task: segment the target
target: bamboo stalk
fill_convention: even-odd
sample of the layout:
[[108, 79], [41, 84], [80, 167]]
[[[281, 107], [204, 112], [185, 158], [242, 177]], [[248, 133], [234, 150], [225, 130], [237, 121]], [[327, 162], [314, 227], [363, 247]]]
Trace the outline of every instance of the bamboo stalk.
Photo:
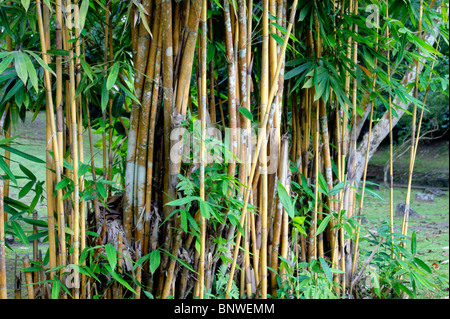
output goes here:
[[[227, 285], [227, 293], [226, 298], [230, 298], [229, 293], [231, 289], [232, 279], [234, 274], [236, 263], [237, 257], [239, 250], [240, 242], [242, 234], [238, 232], [235, 242], [235, 247], [234, 251], [233, 260], [230, 270], [230, 278]], [[280, 56], [284, 56], [294, 20], [297, 7], [298, 0], [294, 0], [289, 21], [289, 24], [287, 28], [286, 34], [281, 51]], [[248, 181], [248, 185], [252, 185], [257, 161], [260, 152], [263, 139], [258, 138], [256, 149], [253, 157], [252, 164]], [[249, 198], [251, 192], [249, 187], [247, 185], [246, 190], [244, 197], [242, 212], [240, 223], [242, 228], [245, 217], [245, 213], [247, 209]], [[266, 112], [264, 115], [264, 119], [262, 122], [262, 128], [266, 128], [269, 118], [273, 113], [272, 108], [267, 108]], [[272, 102], [275, 95], [275, 89], [276, 88], [272, 87], [269, 94], [268, 105], [272, 105]], [[281, 62], [277, 67], [276, 76], [278, 77], [281, 67]]]
[[[262, 144], [260, 157], [261, 169], [261, 175], [260, 179], [262, 183], [261, 197], [262, 204], [260, 208], [261, 228], [261, 248], [260, 252], [261, 264], [261, 299], [267, 299], [267, 243], [268, 239], [267, 200], [268, 193], [267, 166], [267, 162], [266, 125], [262, 124], [261, 125], [260, 139], [264, 141]], [[269, 79], [269, 0], [263, 0], [262, 31], [262, 47], [261, 70], [260, 97], [260, 108], [261, 114], [265, 114], [268, 107], [269, 100], [268, 92], [270, 84]], [[259, 118], [263, 120], [263, 115]]]
[[[389, 91], [388, 99], [389, 111], [388, 109], [389, 127], [389, 180], [390, 202], [390, 228], [391, 234], [395, 233], [394, 232], [394, 190], [393, 159], [393, 136], [392, 113], [392, 97]], [[390, 83], [391, 77], [390, 50], [388, 48], [387, 53], [387, 70], [388, 80]], [[386, 0], [386, 18], [390, 17], [389, 16], [389, 4], [388, 0]], [[389, 24], [386, 27], [386, 36], [389, 40], [390, 37]], [[391, 258], [394, 258], [394, 253], [392, 251]], [[394, 237], [393, 234], [391, 237], [391, 241], [393, 241]]]
[[[124, 191], [123, 226], [126, 239], [130, 244], [132, 237], [132, 225], [135, 193], [134, 189], [136, 174], [135, 175], [136, 165], [138, 129], [140, 113], [140, 104], [133, 102], [131, 111], [128, 138], [127, 157], [125, 182]], [[144, 82], [144, 76], [147, 64], [148, 54], [150, 43], [150, 37], [143, 23], [139, 24], [138, 43], [137, 47], [138, 47], [135, 67], [136, 69], [134, 82], [135, 94], [136, 98], [140, 101], [142, 95]], [[142, 5], [144, 10], [149, 12], [151, 1], [149, 0], [143, 0]], [[148, 25], [149, 17], [146, 17]]]
[[[72, 255], [73, 257], [73, 263], [77, 265], [79, 264], [80, 229], [79, 225], [80, 219], [79, 181], [78, 174], [79, 167], [78, 144], [77, 137], [78, 139], [77, 108], [75, 96], [75, 88], [76, 84], [75, 73], [74, 49], [72, 45], [69, 51], [69, 64], [70, 92], [65, 92], [70, 94], [70, 106], [72, 141], [73, 163], [74, 198], [74, 222], [73, 226], [74, 234], [73, 244], [74, 250]], [[79, 299], [79, 273], [75, 268], [74, 273], [74, 298]], [[68, 19], [67, 27], [69, 30], [69, 36], [72, 40], [72, 23], [70, 19]], [[77, 46], [79, 40], [75, 40], [75, 46]], [[72, 1], [68, 0], [68, 5], [69, 7]]]
[[[417, 106], [415, 102], [413, 105], [412, 119], [411, 130], [411, 144], [410, 157], [408, 179], [406, 196], [405, 203], [405, 212], [403, 216], [402, 227], [402, 234], [407, 235], [408, 230], [409, 214], [411, 190], [412, 177], [415, 159], [415, 143], [416, 135]], [[419, 68], [420, 62], [418, 58], [415, 62], [415, 67], [416, 73], [414, 91], [414, 96], [417, 100], [419, 88]], [[423, 0], [420, 0], [419, 16], [418, 27], [418, 33], [422, 32], [423, 6]], [[406, 245], [403, 241], [402, 246]]]
[[[48, 70], [44, 69], [44, 76], [46, 92], [46, 96], [48, 100], [48, 112], [50, 123], [54, 155], [54, 160], [56, 175], [56, 183], [61, 182], [61, 160], [59, 156], [59, 147], [56, 134], [56, 128], [55, 123], [53, 101], [51, 91], [51, 87], [50, 74]], [[61, 189], [57, 189], [57, 204], [58, 222], [59, 244], [59, 249], [60, 265], [66, 265], [65, 224], [64, 212], [61, 199], [62, 195]], [[48, 60], [43, 23], [41, 5], [41, 1], [37, 0], [36, 12], [37, 12], [39, 32], [40, 36], [41, 48], [43, 61], [48, 64]]]
[[4, 226], [5, 222], [4, 199], [4, 185], [3, 180], [0, 176], [0, 299], [7, 299], [7, 284], [6, 261], [6, 256], [5, 235], [5, 230]]
[[[202, 34], [200, 44], [201, 57], [200, 59], [201, 81], [200, 118], [201, 116], [201, 131], [200, 154], [200, 197], [202, 201], [206, 200], [205, 191], [205, 147], [206, 131], [207, 83], [207, 8], [207, 4], [206, 0], [203, 0], [202, 5], [202, 13], [201, 24]], [[198, 295], [200, 299], [204, 299], [205, 269], [205, 255], [206, 233], [206, 225], [207, 221], [205, 217], [201, 215], [200, 236], [200, 249], [199, 272], [199, 293]]]
[[[29, 271], [24, 271], [25, 280], [26, 284], [28, 299], [35, 299], [33, 284], [34, 284], [32, 278], [32, 273]], [[27, 254], [23, 258], [23, 267], [25, 268], [30, 267], [30, 260]]]

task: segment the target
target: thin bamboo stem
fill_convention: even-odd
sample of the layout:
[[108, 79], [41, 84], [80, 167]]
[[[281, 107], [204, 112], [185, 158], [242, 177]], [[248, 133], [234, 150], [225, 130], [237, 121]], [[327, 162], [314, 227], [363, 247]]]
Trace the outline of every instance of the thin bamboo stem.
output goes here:
[[5, 230], [4, 226], [5, 222], [4, 199], [4, 185], [3, 180], [0, 176], [0, 299], [7, 299], [7, 284], [6, 261], [6, 256], [5, 235]]

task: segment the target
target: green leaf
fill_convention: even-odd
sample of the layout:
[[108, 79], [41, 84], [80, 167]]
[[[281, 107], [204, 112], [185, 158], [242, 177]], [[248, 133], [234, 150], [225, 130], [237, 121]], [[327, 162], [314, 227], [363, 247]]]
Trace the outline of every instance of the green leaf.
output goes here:
[[84, 26], [87, 14], [89, 7], [89, 0], [83, 0], [80, 7], [79, 14], [79, 19], [78, 24], [79, 22], [79, 27], [80, 33]]
[[343, 188], [345, 184], [344, 182], [340, 182], [337, 184], [330, 190], [329, 195], [333, 196], [334, 195], [338, 194]]
[[108, 76], [106, 86], [107, 90], [111, 90], [111, 89], [114, 85], [117, 79], [118, 74], [119, 70], [120, 64], [119, 62], [115, 62], [111, 68], [110, 72]]
[[301, 226], [303, 225], [306, 218], [307, 217], [301, 216], [295, 216], [293, 219], [293, 223], [296, 228], [297, 228], [299, 232], [305, 235], [307, 235], [303, 227]]
[[27, 68], [24, 56], [25, 55], [21, 52], [16, 52], [14, 56], [14, 64], [18, 77], [21, 79], [25, 86], [28, 78], [28, 75]]
[[36, 157], [23, 152], [15, 148], [10, 147], [5, 145], [0, 145], [0, 148], [2, 148], [8, 151], [24, 158], [33, 162], [41, 164], [45, 164], [45, 161], [40, 159]]
[[48, 50], [47, 53], [48, 54], [54, 55], [69, 56], [69, 51], [61, 49], [51, 49], [53, 50]]
[[22, 220], [27, 223], [33, 225], [39, 226], [40, 227], [44, 227], [44, 228], [48, 227], [48, 223], [43, 220], [36, 219], [23, 218]]
[[56, 275], [54, 275], [55, 280], [53, 282], [52, 291], [51, 293], [52, 299], [59, 299], [59, 296], [61, 284], [59, 280], [56, 277]]
[[108, 261], [112, 269], [114, 270], [117, 264], [117, 253], [114, 247], [110, 244], [106, 244], [105, 247], [105, 249], [107, 256]]
[[23, 6], [25, 9], [25, 11], [29, 11], [28, 10], [30, 4], [30, 0], [21, 0], [21, 2]]
[[431, 268], [423, 261], [420, 259], [416, 257], [413, 260], [423, 269], [427, 272], [431, 274], [432, 272]]
[[106, 189], [103, 183], [102, 183], [98, 181], [96, 183], [98, 193], [105, 199], [107, 198], [107, 194]]
[[12, 61], [14, 57], [14, 55], [8, 55], [0, 64], [0, 74], [2, 74], [6, 68], [7, 68]]
[[136, 292], [124, 279], [117, 275], [117, 273], [112, 269], [111, 269], [110, 265], [105, 265], [105, 267], [107, 270], [116, 281], [117, 281], [129, 290], [135, 294], [136, 294]]
[[36, 71], [34, 66], [31, 60], [28, 55], [24, 54], [23, 55], [28, 73], [30, 80], [32, 84], [36, 91], [37, 93], [38, 91], [38, 80]]
[[106, 109], [109, 98], [109, 92], [107, 88], [107, 81], [106, 78], [103, 82], [101, 94], [101, 108], [103, 112]]
[[84, 71], [90, 79], [92, 82], [93, 80], [93, 73], [91, 68], [86, 62], [84, 59], [80, 59], [81, 65]]
[[22, 187], [18, 195], [18, 199], [20, 199], [27, 195], [28, 193], [31, 189], [35, 183], [34, 181], [29, 181], [27, 184]]
[[[30, 51], [27, 50], [23, 50], [32, 56], [42, 67], [51, 73], [55, 76], [56, 76], [56, 74], [41, 58], [36, 54]], [[66, 50], [67, 54], [68, 56], [68, 52]], [[46, 52], [49, 53], [50, 51]], [[61, 49], [60, 51], [62, 51]]]
[[199, 202], [199, 203], [201, 214], [204, 218], [208, 220], [210, 217], [211, 212], [210, 211], [211, 209], [209, 205], [206, 201], [200, 199]]
[[290, 218], [294, 218], [295, 214], [295, 207], [288, 193], [285, 188], [281, 183], [280, 181], [277, 181], [277, 189], [278, 195], [283, 206]]
[[320, 171], [319, 172], [319, 177], [318, 182], [319, 186], [319, 190], [322, 190], [322, 193], [327, 194], [328, 194], [328, 186], [324, 177]]
[[252, 114], [247, 108], [243, 107], [239, 107], [239, 110], [241, 114], [252, 122], [253, 122], [253, 116]]
[[155, 250], [150, 253], [150, 270], [152, 274], [154, 273], [159, 266], [160, 264], [160, 252], [159, 250]]
[[3, 158], [3, 156], [0, 156], [0, 169], [2, 169], [13, 183], [17, 185], [17, 182], [14, 175], [7, 164], [6, 163]]
[[332, 216], [330, 213], [329, 215], [324, 218], [320, 223], [317, 229], [317, 235], [323, 232], [326, 228]]
[[197, 200], [200, 198], [196, 196], [189, 196], [175, 200], [172, 201], [166, 204], [166, 205], [173, 206], [178, 206], [185, 205], [195, 200]]
[[184, 232], [187, 232], [187, 213], [184, 209], [180, 210], [181, 224], [182, 228]]
[[28, 239], [20, 225], [15, 221], [11, 221], [11, 226], [14, 231], [14, 232], [22, 243], [24, 243], [28, 248]]
[[330, 284], [333, 284], [333, 279], [332, 274], [330, 270], [330, 268], [325, 260], [321, 257], [319, 257], [319, 260], [323, 270], [327, 279]]
[[69, 178], [65, 178], [63, 179], [55, 186], [55, 190], [59, 190], [64, 188], [69, 184], [71, 180]]
[[415, 230], [412, 234], [411, 241], [411, 252], [413, 255], [416, 254], [417, 244], [417, 239], [416, 232]]

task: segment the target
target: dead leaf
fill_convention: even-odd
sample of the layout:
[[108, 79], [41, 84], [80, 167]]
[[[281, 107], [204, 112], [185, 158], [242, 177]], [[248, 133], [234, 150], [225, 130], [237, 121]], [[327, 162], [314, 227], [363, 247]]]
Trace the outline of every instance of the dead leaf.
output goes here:
[[433, 268], [436, 269], [436, 270], [440, 268], [439, 264], [435, 262], [435, 263], [432, 264]]
[[363, 66], [359, 65], [361, 69], [365, 72], [368, 77], [373, 78], [372, 74], [370, 73], [368, 69]]

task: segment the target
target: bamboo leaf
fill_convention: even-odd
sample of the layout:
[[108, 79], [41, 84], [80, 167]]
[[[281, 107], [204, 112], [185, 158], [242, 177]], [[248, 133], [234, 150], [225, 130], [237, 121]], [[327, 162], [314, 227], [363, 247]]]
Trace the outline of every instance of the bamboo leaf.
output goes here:
[[38, 91], [38, 80], [36, 71], [34, 66], [31, 60], [28, 55], [24, 54], [23, 55], [30, 80], [32, 84], [36, 91], [37, 93]]
[[96, 183], [98, 193], [105, 199], [107, 198], [107, 194], [104, 184], [98, 181]]
[[117, 273], [113, 270], [111, 269], [110, 265], [105, 265], [105, 267], [107, 270], [116, 281], [117, 281], [129, 290], [135, 294], [136, 294], [136, 292], [124, 279], [117, 275]]
[[106, 244], [105, 246], [105, 250], [107, 255], [107, 258], [112, 270], [114, 270], [117, 264], [117, 253], [114, 247], [110, 244]]
[[14, 232], [21, 242], [28, 247], [28, 239], [23, 230], [21, 226], [15, 221], [11, 221], [11, 226], [14, 231]]
[[1, 145], [0, 143], [0, 148], [2, 148], [8, 151], [24, 158], [31, 161], [36, 163], [43, 164], [46, 162], [32, 155], [30, 155], [19, 150], [15, 148], [10, 147], [5, 145]]
[[120, 64], [119, 62], [115, 62], [111, 68], [110, 73], [107, 79], [106, 87], [108, 91], [113, 87], [116, 81], [118, 75]]
[[78, 24], [79, 22], [79, 27], [80, 33], [84, 27], [87, 14], [89, 7], [89, 0], [83, 0], [80, 7], [79, 14], [79, 19]]
[[333, 283], [333, 279], [332, 274], [330, 270], [330, 268], [325, 260], [321, 257], [319, 257], [319, 260], [325, 275], [329, 283], [331, 284]]
[[417, 246], [417, 239], [416, 232], [415, 230], [412, 234], [411, 241], [411, 252], [414, 256], [416, 254]]
[[195, 196], [189, 196], [175, 200], [172, 201], [166, 204], [166, 205], [173, 206], [178, 206], [185, 205], [195, 200], [201, 199], [199, 197]]
[[28, 74], [26, 64], [24, 57], [24, 54], [21, 52], [16, 52], [14, 55], [14, 65], [18, 76], [22, 81], [24, 84], [25, 86], [28, 78]]
[[106, 78], [103, 82], [101, 94], [101, 108], [103, 112], [106, 109], [109, 98], [109, 92], [107, 88], [107, 80]]
[[181, 224], [182, 228], [184, 232], [187, 232], [187, 213], [184, 209], [180, 210]]
[[159, 250], [155, 250], [150, 253], [150, 270], [152, 274], [154, 273], [159, 266], [160, 264], [160, 252]]
[[430, 274], [432, 273], [432, 271], [430, 267], [423, 261], [420, 259], [416, 257], [413, 260], [423, 269]]
[[[51, 73], [55, 76], [56, 76], [56, 74], [41, 58], [36, 54], [30, 51], [26, 50], [24, 51], [26, 52], [32, 56], [42, 67]], [[67, 54], [68, 56], [68, 52], [66, 50]], [[49, 53], [50, 51], [46, 52]], [[62, 51], [61, 49], [60, 51]]]
[[252, 114], [247, 108], [243, 107], [239, 107], [239, 110], [241, 114], [252, 122], [253, 122], [253, 116]]
[[57, 184], [55, 187], [55, 190], [59, 190], [64, 188], [69, 184], [71, 180], [69, 178], [65, 178], [63, 179], [59, 182]]
[[27, 12], [30, 5], [30, 0], [21, 0], [21, 2], [23, 6], [24, 7], [26, 12]]
[[294, 218], [295, 214], [295, 207], [288, 193], [285, 188], [281, 183], [280, 181], [277, 181], [277, 191], [281, 202], [283, 206], [290, 218]]
[[198, 274], [191, 266], [184, 261], [179, 258], [175, 256], [169, 252], [163, 249], [161, 249], [165, 254], [179, 262], [185, 267], [189, 269], [192, 272], [196, 274]]
[[59, 296], [61, 284], [59, 280], [57, 278], [55, 274], [54, 276], [55, 280], [53, 282], [52, 291], [51, 293], [52, 299], [59, 299]]
[[22, 187], [18, 195], [18, 199], [20, 199], [27, 195], [28, 193], [31, 189], [35, 183], [34, 181], [29, 181], [27, 184]]
[[305, 216], [295, 216], [293, 219], [293, 223], [296, 228], [297, 228], [299, 232], [305, 235], [307, 235], [303, 227], [301, 226], [303, 225], [306, 218]]
[[17, 185], [17, 183], [16, 179], [14, 175], [10, 169], [10, 168], [6, 163], [3, 158], [3, 156], [0, 156], [0, 169], [2, 169], [13, 183]]
[[329, 215], [324, 218], [320, 223], [317, 229], [317, 235], [323, 232], [326, 228], [332, 216], [330, 213]]
[[199, 203], [201, 214], [204, 218], [208, 220], [210, 217], [211, 213], [211, 209], [209, 205], [206, 201], [199, 199]]
[[7, 68], [12, 61], [14, 57], [14, 55], [8, 55], [0, 64], [0, 74], [2, 74], [6, 68]]

